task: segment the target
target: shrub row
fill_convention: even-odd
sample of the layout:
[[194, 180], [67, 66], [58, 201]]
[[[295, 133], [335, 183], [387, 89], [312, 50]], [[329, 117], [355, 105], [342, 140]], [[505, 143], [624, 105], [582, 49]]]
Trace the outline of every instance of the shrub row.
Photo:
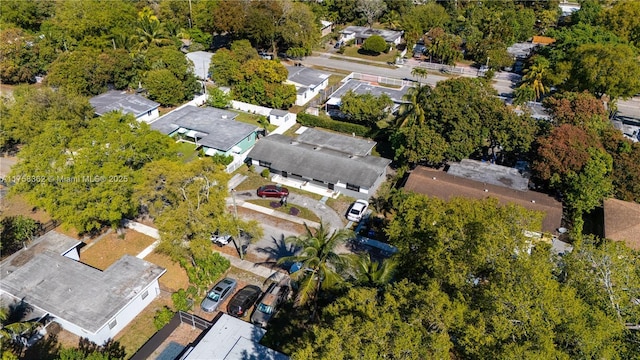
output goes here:
[[320, 127], [343, 133], [354, 134], [358, 136], [365, 137], [370, 133], [370, 129], [364, 126], [335, 120], [316, 116], [309, 114], [303, 113], [297, 115], [297, 121], [304, 126]]

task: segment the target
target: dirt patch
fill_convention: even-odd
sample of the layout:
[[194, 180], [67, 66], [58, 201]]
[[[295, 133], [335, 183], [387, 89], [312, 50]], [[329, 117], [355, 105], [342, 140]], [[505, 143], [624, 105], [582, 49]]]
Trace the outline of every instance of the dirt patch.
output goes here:
[[180, 289], [187, 289], [189, 285], [189, 281], [186, 272], [178, 263], [173, 261], [169, 256], [155, 252], [154, 251], [143, 259], [164, 268], [168, 271], [160, 277], [159, 282], [161, 287], [169, 291], [174, 292]]
[[45, 211], [30, 205], [24, 196], [20, 195], [12, 195], [2, 199], [2, 205], [0, 208], [0, 215], [4, 217], [22, 215], [33, 219], [42, 223], [46, 223], [52, 219]]
[[238, 214], [245, 218], [253, 219], [261, 223], [266, 223], [284, 230], [286, 230], [297, 233], [304, 233], [305, 229], [304, 225], [298, 224], [265, 214], [248, 209], [240, 207], [238, 209]]
[[104, 270], [126, 254], [135, 256], [155, 241], [155, 239], [132, 230], [127, 229], [124, 234], [124, 238], [119, 237], [116, 232], [112, 232], [103, 236], [90, 246], [85, 247], [81, 253], [81, 261], [100, 270]]

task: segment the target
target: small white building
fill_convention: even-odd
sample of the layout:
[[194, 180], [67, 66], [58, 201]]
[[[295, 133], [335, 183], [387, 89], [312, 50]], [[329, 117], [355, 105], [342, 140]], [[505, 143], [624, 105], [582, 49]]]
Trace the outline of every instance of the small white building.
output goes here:
[[179, 357], [180, 360], [200, 360], [209, 359], [224, 360], [247, 359], [274, 360], [289, 360], [288, 356], [262, 345], [259, 342], [265, 334], [266, 330], [252, 324], [223, 313], [209, 330], [194, 344], [189, 346]]
[[330, 74], [320, 71], [302, 66], [287, 66], [288, 76], [286, 83], [294, 85], [297, 92], [295, 105], [303, 106], [328, 86]]
[[52, 231], [35, 240], [29, 247], [18, 251], [0, 263], [0, 293], [31, 305], [37, 312], [47, 314], [66, 330], [101, 345], [109, 339], [113, 338], [160, 294], [158, 279], [166, 270], [156, 265], [130, 255], [125, 255], [104, 271], [99, 270], [80, 262], [77, 247], [81, 242], [62, 234]]
[[133, 114], [138, 121], [143, 122], [150, 122], [159, 117], [159, 108], [160, 104], [137, 94], [130, 94], [124, 91], [119, 91], [113, 90], [99, 95], [90, 99], [89, 102], [94, 107], [96, 116], [100, 116], [113, 111], [119, 111], [125, 114]]
[[329, 21], [322, 20], [320, 21], [321, 25], [321, 37], [323, 37], [329, 35], [333, 30], [333, 23]]

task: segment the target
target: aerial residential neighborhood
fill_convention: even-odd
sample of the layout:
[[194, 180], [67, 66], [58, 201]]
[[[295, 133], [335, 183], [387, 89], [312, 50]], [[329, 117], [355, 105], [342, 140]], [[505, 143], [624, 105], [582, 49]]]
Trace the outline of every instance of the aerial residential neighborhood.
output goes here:
[[0, 345], [3, 359], [199, 359], [637, 359], [640, 352], [640, 2], [620, 0], [543, 1], [267, 0], [7, 0], [0, 2]]

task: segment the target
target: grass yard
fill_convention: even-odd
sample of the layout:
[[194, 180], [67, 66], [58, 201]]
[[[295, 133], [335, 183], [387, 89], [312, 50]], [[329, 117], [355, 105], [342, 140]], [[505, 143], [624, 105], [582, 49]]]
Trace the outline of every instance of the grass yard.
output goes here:
[[194, 159], [198, 157], [198, 152], [196, 149], [196, 144], [181, 141], [177, 143], [178, 153], [180, 158], [181, 158], [183, 163], [187, 163]]
[[119, 237], [116, 232], [112, 232], [106, 235], [81, 252], [81, 261], [100, 270], [104, 270], [126, 254], [135, 256], [155, 241], [155, 239], [132, 230], [126, 229], [124, 239]]
[[344, 79], [344, 76], [333, 74], [329, 76], [328, 87], [329, 85], [329, 87], [337, 84]]
[[174, 292], [180, 289], [187, 289], [189, 285], [188, 277], [185, 270], [176, 262], [175, 262], [168, 256], [154, 251], [143, 259], [147, 261], [162, 267], [167, 270], [159, 279], [160, 286], [163, 288]]
[[391, 62], [395, 62], [397, 54], [397, 50], [392, 50], [387, 53], [381, 53], [376, 56], [369, 55], [359, 52], [360, 47], [356, 46], [350, 46], [346, 47], [343, 55], [362, 59], [370, 61], [382, 62], [386, 63]]
[[[262, 128], [262, 125], [257, 121], [260, 119], [260, 115], [256, 114], [252, 114], [244, 112], [232, 110], [230, 110], [235, 112], [239, 115], [234, 119], [237, 121], [247, 123]], [[278, 127], [277, 126], [269, 124], [267, 127], [267, 131], [270, 132], [276, 129]]]
[[129, 358], [157, 331], [153, 322], [156, 311], [166, 306], [172, 307], [172, 301], [169, 294], [161, 293], [159, 297], [152, 302], [130, 323], [121, 331], [117, 335], [114, 340], [119, 341], [121, 345], [125, 347], [126, 351], [126, 358]]
[[[320, 218], [314, 213], [308, 209], [294, 204], [289, 203], [285, 206], [274, 208], [274, 210], [282, 213], [289, 214], [291, 208], [295, 208], [299, 210], [299, 212], [296, 216], [308, 220], [320, 223]], [[260, 199], [256, 200], [249, 200], [248, 202], [261, 206], [268, 208], [273, 208], [270, 206], [271, 202], [279, 202], [279, 199], [271, 199], [273, 200], [265, 199]]]
[[235, 173], [247, 176], [247, 179], [242, 182], [241, 184], [236, 187], [236, 191], [251, 191], [255, 192], [257, 188], [261, 186], [266, 184], [270, 184], [269, 180], [264, 178], [259, 174], [255, 172], [255, 167], [252, 171], [246, 166], [241, 166]]

